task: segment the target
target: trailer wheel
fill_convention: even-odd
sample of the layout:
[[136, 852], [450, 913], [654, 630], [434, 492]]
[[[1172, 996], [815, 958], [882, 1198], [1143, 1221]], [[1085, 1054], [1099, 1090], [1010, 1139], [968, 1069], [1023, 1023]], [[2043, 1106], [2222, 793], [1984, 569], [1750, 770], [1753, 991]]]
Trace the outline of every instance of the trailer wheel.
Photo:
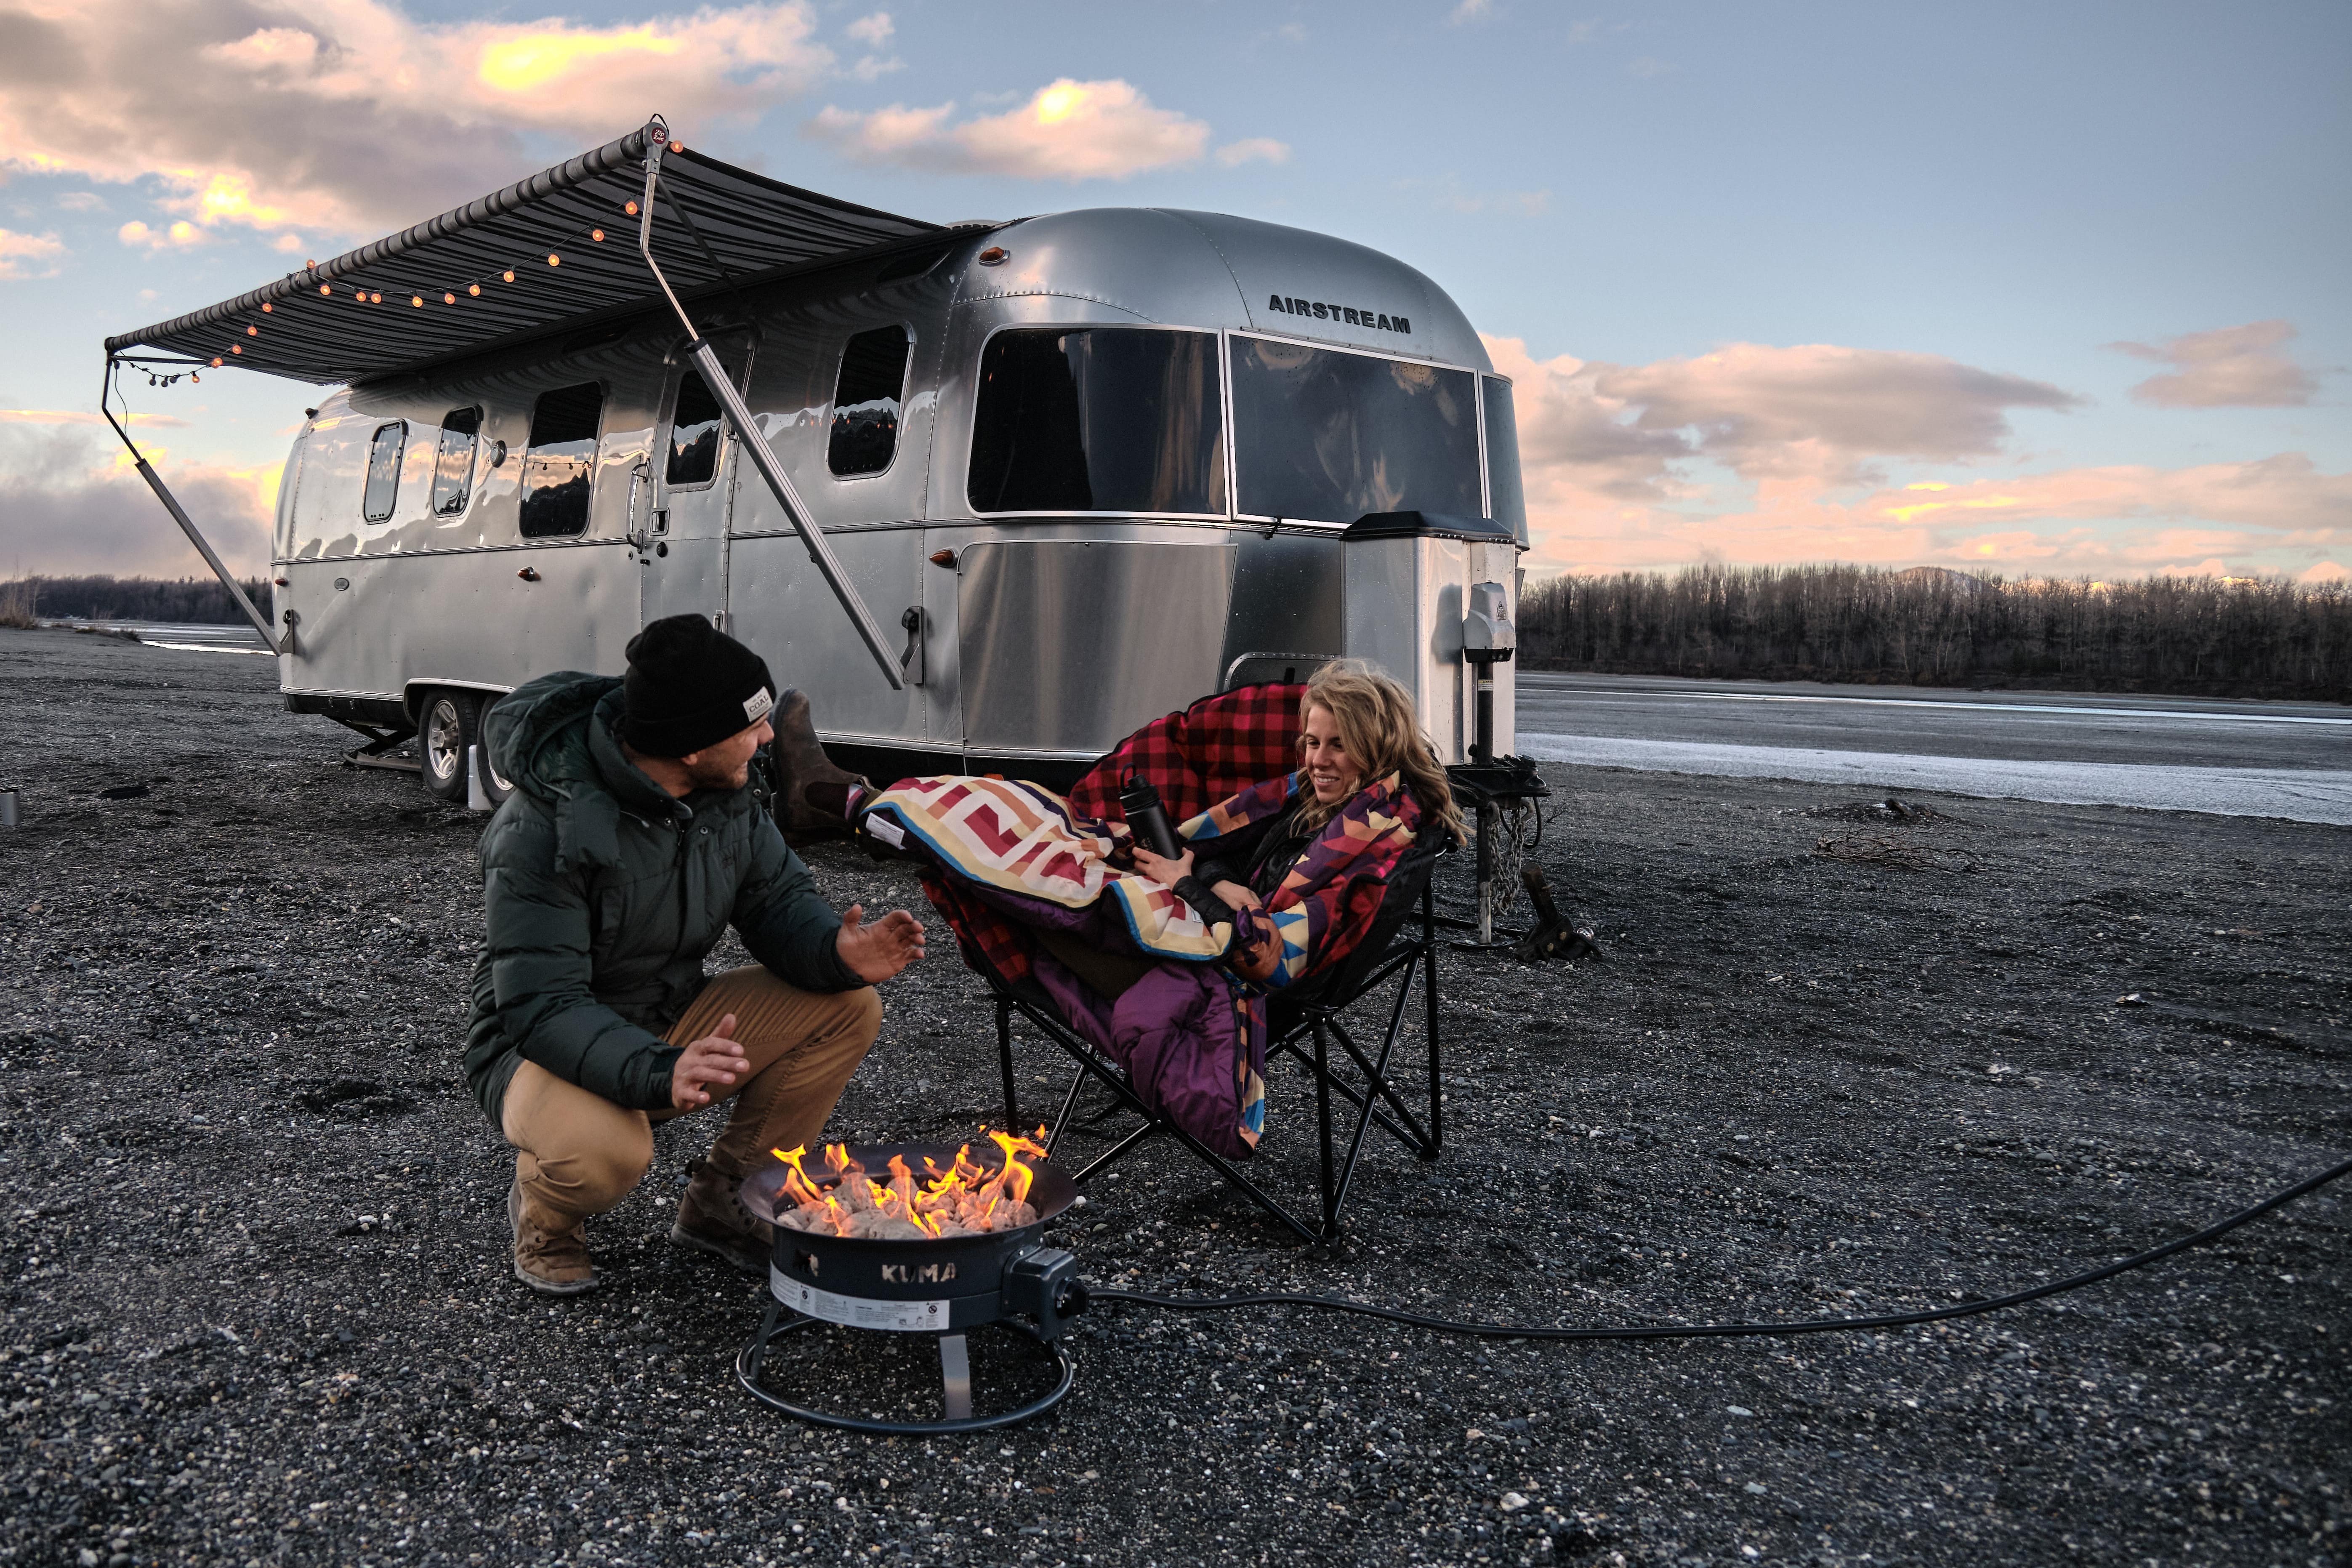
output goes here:
[[416, 743], [423, 785], [427, 793], [443, 801], [463, 804], [467, 798], [467, 750], [476, 742], [477, 709], [472, 694], [455, 690], [430, 691], [420, 711]]
[[484, 791], [493, 808], [503, 804], [514, 791], [514, 784], [500, 773], [491, 760], [484, 721], [498, 700], [495, 695], [477, 700], [472, 733], [480, 748], [481, 773]]

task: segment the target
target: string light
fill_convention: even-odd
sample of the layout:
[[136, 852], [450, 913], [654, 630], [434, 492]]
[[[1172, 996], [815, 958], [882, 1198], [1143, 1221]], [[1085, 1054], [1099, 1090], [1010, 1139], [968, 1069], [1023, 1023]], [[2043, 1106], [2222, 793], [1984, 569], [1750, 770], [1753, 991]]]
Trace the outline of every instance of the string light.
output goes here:
[[274, 310], [273, 304], [268, 302], [264, 302], [260, 308], [264, 313], [272, 313]]
[[561, 258], [559, 254], [551, 252], [548, 254], [547, 262], [551, 268], [559, 267], [561, 263]]
[[627, 216], [637, 216], [639, 210], [638, 204], [632, 199], [625, 204], [625, 212]]
[[216, 368], [222, 366], [224, 363], [222, 358], [215, 356], [210, 363], [212, 366]]
[[444, 304], [453, 304], [457, 302], [457, 297], [454, 292], [444, 292]]
[[379, 292], [370, 292], [369, 299], [369, 303], [381, 303], [383, 296]]
[[247, 329], [247, 334], [249, 336], [257, 336], [257, 326], [249, 325]]
[[604, 240], [605, 237], [604, 231], [600, 227], [591, 230], [591, 237], [594, 242], [601, 243]]
[[478, 297], [481, 294], [481, 286], [478, 283], [468, 285], [468, 295]]
[[242, 352], [242, 347], [238, 345], [232, 345], [230, 352], [232, 355], [241, 355]]
[[331, 296], [331, 286], [324, 283], [320, 286], [319, 292], [323, 297]]
[[502, 274], [503, 280], [511, 284], [515, 280], [516, 273], [512, 268], [507, 268]]
[[412, 296], [412, 307], [416, 308], [422, 308], [425, 302], [421, 295]]

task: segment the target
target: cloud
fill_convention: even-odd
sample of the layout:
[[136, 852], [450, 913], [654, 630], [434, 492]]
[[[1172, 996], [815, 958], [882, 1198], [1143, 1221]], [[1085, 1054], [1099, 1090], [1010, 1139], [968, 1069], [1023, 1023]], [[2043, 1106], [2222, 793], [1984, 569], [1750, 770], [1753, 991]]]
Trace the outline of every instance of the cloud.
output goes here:
[[2130, 388], [2134, 400], [2154, 407], [2177, 408], [2302, 406], [2310, 403], [2316, 391], [2316, 380], [2279, 349], [2298, 334], [2284, 320], [2272, 320], [2182, 335], [2159, 345], [2116, 342], [2105, 347], [2145, 360], [2173, 364], [2176, 374], [2155, 376]]
[[0, 228], [0, 281], [53, 277], [58, 272], [68, 249], [53, 233], [36, 236]]
[[1590, 571], [1678, 565], [1704, 560], [1777, 562], [1830, 559], [1893, 564], [1936, 563], [2040, 573], [2125, 575], [2222, 562], [2234, 571], [2299, 572], [2352, 554], [2352, 474], [2325, 474], [2302, 452], [2181, 468], [2123, 466], [1890, 482], [1880, 470], [1897, 459], [1966, 466], [2000, 456], [2011, 407], [2071, 407], [2074, 400], [2057, 388], [1928, 356], [1811, 345], [1790, 349], [1736, 344], [1716, 354], [1626, 367], [1563, 356], [1538, 362], [1517, 339], [1487, 338], [1496, 369], [1512, 379], [1537, 570]]
[[206, 243], [211, 237], [189, 221], [182, 218], [158, 230], [140, 219], [127, 222], [117, 230], [117, 237], [123, 245], [153, 252], [177, 248], [185, 248]]
[[859, 161], [943, 173], [992, 174], [1031, 179], [1123, 179], [1142, 171], [1195, 161], [1203, 154], [1211, 134], [1207, 123], [1153, 106], [1138, 89], [1119, 79], [1082, 82], [1064, 77], [1039, 89], [1021, 107], [998, 115], [950, 123], [956, 105], [910, 109], [899, 104], [864, 114], [827, 106], [805, 126], [807, 133]]
[[567, 20], [421, 22], [378, 0], [13, 0], [9, 58], [0, 70], [0, 168], [155, 184], [167, 211], [200, 227], [311, 228], [350, 237], [414, 223], [523, 174], [541, 163], [527, 142], [537, 132], [583, 145], [621, 134], [644, 112], [666, 104], [702, 119], [748, 119], [829, 75], [834, 64], [801, 0], [704, 8], [641, 24], [588, 26]]
[[59, 196], [55, 204], [59, 210], [75, 212], [106, 211], [107, 205], [102, 197], [93, 191], [74, 191]]
[[893, 20], [888, 12], [877, 12], [850, 23], [845, 30], [847, 37], [871, 49], [878, 49], [886, 46], [896, 30]]
[[1685, 433], [1693, 451], [1721, 462], [1746, 479], [1801, 473], [1829, 483], [1868, 482], [1876, 458], [1895, 457], [1951, 461], [1992, 455], [2010, 432], [2007, 411], [2017, 407], [2062, 411], [2080, 406], [2080, 400], [2052, 384], [1975, 368], [1931, 354], [1812, 344], [1783, 347], [1737, 342], [1705, 355], [1634, 366], [1578, 363], [1573, 374], [1589, 376], [1593, 392], [1631, 410], [1631, 423], [1646, 431]]
[[1287, 163], [1293, 152], [1288, 144], [1271, 138], [1249, 138], [1218, 148], [1214, 155], [1219, 164], [1230, 168], [1255, 160], [1276, 163]]
[[[0, 424], [20, 424], [50, 426], [68, 425], [103, 425], [102, 416], [94, 411], [63, 410], [27, 410], [0, 409]], [[125, 422], [133, 425], [153, 426], [184, 427], [189, 424], [185, 419], [167, 415], [132, 413], [125, 416]]]
[[1494, 11], [1493, 0], [1460, 0], [1447, 17], [1449, 25], [1457, 26], [1490, 19]]
[[[110, 460], [112, 443], [79, 429], [0, 429], [0, 562], [41, 574], [209, 575], [208, 569], [135, 471]], [[241, 468], [181, 460], [163, 460], [158, 468], [231, 569], [246, 575], [266, 570], [279, 467]]]

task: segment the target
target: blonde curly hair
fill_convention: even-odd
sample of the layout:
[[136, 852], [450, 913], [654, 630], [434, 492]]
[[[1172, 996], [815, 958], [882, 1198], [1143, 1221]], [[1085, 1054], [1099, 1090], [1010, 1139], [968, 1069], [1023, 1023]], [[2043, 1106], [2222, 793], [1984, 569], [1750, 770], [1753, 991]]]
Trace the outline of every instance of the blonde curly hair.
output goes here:
[[[1302, 729], [1311, 710], [1318, 707], [1329, 713], [1344, 751], [1361, 766], [1361, 784], [1368, 784], [1397, 773], [1427, 816], [1444, 825], [1457, 844], [1465, 841], [1468, 833], [1433, 747], [1421, 729], [1412, 698], [1396, 680], [1361, 659], [1339, 659], [1323, 665], [1311, 675], [1298, 711]], [[1301, 808], [1301, 826], [1317, 832], [1346, 807], [1345, 799], [1326, 805], [1309, 795]]]

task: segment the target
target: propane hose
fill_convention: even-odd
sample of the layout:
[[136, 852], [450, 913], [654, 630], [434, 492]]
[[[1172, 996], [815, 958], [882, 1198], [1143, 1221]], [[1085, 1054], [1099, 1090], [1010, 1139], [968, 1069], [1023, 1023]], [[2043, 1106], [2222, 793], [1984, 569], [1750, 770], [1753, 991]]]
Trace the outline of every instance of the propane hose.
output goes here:
[[2028, 1289], [1921, 1310], [1877, 1315], [1765, 1322], [1562, 1326], [1460, 1321], [1330, 1296], [1282, 1292], [1212, 1297], [1176, 1297], [1105, 1287], [1087, 1287], [1086, 1296], [1091, 1303], [1122, 1301], [1181, 1311], [1217, 1310], [1262, 1306], [1298, 1306], [1368, 1316], [1446, 1334], [1494, 1339], [1618, 1341], [1772, 1336], [1902, 1328], [1999, 1311], [2075, 1290], [2205, 1245], [2352, 1172], [2351, 1159], [2283, 1189], [2200, 1230], [2107, 1265]]

